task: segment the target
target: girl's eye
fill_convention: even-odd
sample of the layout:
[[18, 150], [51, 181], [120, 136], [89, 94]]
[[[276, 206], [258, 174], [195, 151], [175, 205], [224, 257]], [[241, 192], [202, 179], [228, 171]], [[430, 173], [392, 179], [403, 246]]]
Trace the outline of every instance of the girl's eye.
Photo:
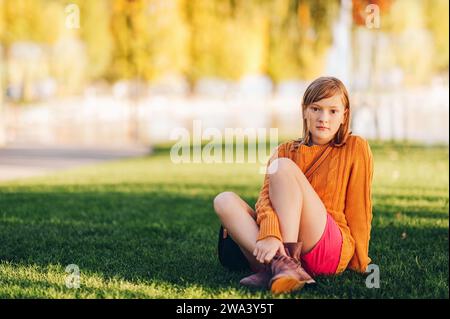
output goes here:
[[319, 109], [317, 107], [313, 107], [313, 111], [315, 112]]
[[333, 113], [331, 114], [334, 114], [338, 111], [335, 110], [330, 111]]

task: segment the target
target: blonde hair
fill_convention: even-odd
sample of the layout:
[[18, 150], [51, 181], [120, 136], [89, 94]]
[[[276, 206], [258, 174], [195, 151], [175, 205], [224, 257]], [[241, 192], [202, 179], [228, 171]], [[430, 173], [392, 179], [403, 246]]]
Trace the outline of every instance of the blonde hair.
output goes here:
[[338, 147], [342, 146], [346, 143], [347, 139], [352, 133], [349, 129], [351, 117], [351, 110], [348, 92], [343, 83], [338, 79], [334, 77], [319, 77], [308, 86], [304, 94], [302, 102], [303, 132], [303, 137], [296, 140], [295, 145], [296, 149], [300, 145], [309, 145], [311, 141], [311, 136], [307, 122], [304, 116], [307, 107], [312, 104], [325, 98], [331, 97], [337, 93], [341, 94], [342, 101], [344, 105], [344, 111], [347, 110], [344, 115], [344, 123], [341, 124], [331, 143], [332, 146]]

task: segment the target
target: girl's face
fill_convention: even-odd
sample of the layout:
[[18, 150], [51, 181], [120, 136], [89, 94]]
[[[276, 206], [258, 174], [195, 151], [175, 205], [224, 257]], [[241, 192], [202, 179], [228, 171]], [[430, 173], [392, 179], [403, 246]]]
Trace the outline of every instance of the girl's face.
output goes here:
[[319, 145], [327, 143], [331, 141], [339, 129], [341, 124], [343, 124], [345, 119], [344, 115], [348, 111], [343, 104], [341, 94], [336, 94], [332, 96], [313, 103], [306, 108], [305, 116], [308, 127], [311, 134], [313, 144]]

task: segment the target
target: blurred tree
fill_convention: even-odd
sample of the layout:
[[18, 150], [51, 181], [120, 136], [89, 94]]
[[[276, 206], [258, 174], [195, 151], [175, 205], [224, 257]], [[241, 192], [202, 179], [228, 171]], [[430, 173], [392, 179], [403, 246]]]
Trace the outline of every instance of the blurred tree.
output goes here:
[[[20, 41], [29, 41], [40, 44], [53, 44], [60, 41], [60, 46], [67, 45], [67, 38], [83, 42], [86, 52], [88, 69], [78, 71], [87, 73], [86, 79], [96, 79], [107, 78], [112, 81], [136, 78], [147, 81], [157, 80], [168, 74], [186, 74], [192, 85], [198, 78], [211, 76], [237, 80], [245, 74], [266, 73], [276, 81], [297, 78], [309, 79], [321, 73], [324, 65], [325, 54], [331, 43], [332, 25], [339, 8], [339, 0], [126, 0], [72, 0], [80, 9], [81, 24], [79, 29], [71, 30], [64, 26], [64, 9], [68, 4], [66, 0], [0, 0], [0, 40], [3, 60], [9, 61], [11, 44]], [[392, 51], [390, 63], [401, 66], [410, 82], [417, 82], [427, 78], [436, 70], [443, 71], [448, 70], [448, 0], [352, 0], [354, 24], [360, 27], [366, 26], [367, 6], [372, 3], [379, 7], [382, 20], [381, 29], [371, 29], [372, 44], [375, 51], [379, 50], [379, 43], [387, 35], [392, 38]], [[379, 54], [373, 54], [373, 69], [378, 71], [378, 64], [386, 63], [387, 58]], [[420, 33], [422, 29], [428, 29], [431, 35]], [[419, 33], [421, 35], [413, 41], [408, 40]], [[9, 63], [2, 63], [4, 78], [5, 68]], [[428, 46], [428, 50], [423, 50], [424, 45]], [[68, 63], [63, 59], [59, 63]]]
[[110, 68], [109, 77], [114, 80], [121, 79], [139, 78], [145, 80], [155, 80], [169, 73], [182, 73], [187, 67], [188, 31], [183, 18], [183, 0], [115, 0], [112, 7], [111, 26], [113, 41], [113, 54]]
[[3, 18], [3, 24], [6, 32], [2, 32], [0, 41], [6, 45], [10, 45], [12, 42], [19, 41], [32, 41], [42, 43], [52, 43], [59, 37], [59, 28], [48, 28], [49, 21], [54, 22], [54, 17], [56, 0], [16, 0], [14, 1], [3, 1], [2, 4]]
[[133, 141], [137, 141], [139, 133], [137, 116], [138, 100], [143, 93], [143, 82], [156, 80], [170, 73], [182, 73], [187, 63], [187, 31], [182, 18], [183, 1], [179, 0], [115, 0], [112, 5], [111, 28], [113, 43], [113, 53], [108, 74], [108, 78], [112, 80], [124, 79], [129, 80], [126, 86], [130, 104], [129, 138]]
[[324, 55], [331, 42], [331, 24], [339, 4], [337, 0], [282, 0], [268, 1], [228, 0], [220, 1], [192, 0], [186, 2], [186, 19], [190, 27], [190, 68], [187, 73], [192, 85], [200, 77], [213, 76], [231, 79], [237, 79], [246, 74], [262, 73], [269, 74], [275, 81], [294, 78], [310, 78], [317, 75], [322, 71]]
[[[268, 39], [268, 23], [267, 8], [268, 1], [257, 1], [235, 0], [230, 2], [230, 13], [224, 34], [225, 40], [220, 43], [221, 50], [225, 50], [223, 54], [219, 59], [227, 62], [223, 66], [222, 72], [229, 74], [231, 78], [238, 78], [247, 74], [257, 74], [266, 73], [267, 67]], [[221, 13], [218, 17], [220, 22]]]
[[[433, 41], [432, 33], [427, 29], [427, 13], [425, 1], [419, 0], [396, 0], [384, 18], [384, 26], [382, 30], [388, 34], [391, 40], [391, 52], [394, 64], [402, 69], [404, 76], [404, 84], [413, 85], [427, 83], [433, 75], [433, 57], [435, 54], [435, 45]], [[440, 21], [436, 23], [442, 27], [445, 21]], [[432, 1], [434, 5], [438, 2]]]
[[239, 41], [240, 36], [238, 27], [234, 22], [237, 9], [235, 1], [229, 0], [219, 1], [197, 0], [189, 0], [185, 2], [185, 18], [190, 28], [189, 51], [189, 59], [190, 67], [187, 71], [187, 76], [192, 86], [198, 78], [207, 77], [219, 77], [231, 79], [239, 78], [242, 74], [243, 62], [239, 55], [243, 51], [242, 42]]
[[113, 50], [113, 41], [110, 29], [110, 23], [111, 9], [109, 5], [110, 1], [108, 0], [102, 0], [88, 1], [72, 1], [80, 6], [80, 37], [85, 44], [89, 67], [87, 76], [91, 79], [101, 79], [107, 72], [111, 62], [111, 58]]
[[[3, 1], [0, 3], [1, 7], [1, 23], [0, 42], [2, 46], [5, 72], [3, 85], [7, 87], [10, 79], [10, 75], [8, 69], [10, 62], [10, 50], [12, 45], [16, 42], [33, 42], [41, 44], [49, 44], [54, 43], [59, 36], [59, 27], [48, 28], [48, 24], [54, 22], [55, 16], [58, 12], [57, 0], [18, 0], [16, 1]], [[24, 102], [29, 99], [28, 93], [29, 93], [30, 80], [29, 73], [26, 69], [22, 75], [22, 92], [21, 97]]]
[[150, 22], [149, 35], [149, 62], [151, 66], [152, 73], [149, 79], [157, 81], [166, 75], [180, 75], [184, 73], [188, 67], [189, 59], [188, 51], [189, 47], [189, 30], [184, 17], [185, 0], [150, 0], [147, 5], [147, 18]]
[[[427, 82], [435, 72], [448, 70], [449, 48], [448, 42], [449, 18], [448, 10], [449, 6], [448, 0], [435, 0], [431, 1], [415, 0], [353, 0], [353, 14], [355, 25], [366, 28], [367, 5], [374, 4], [380, 9], [381, 21], [380, 28], [370, 29], [367, 35], [373, 38], [372, 44], [373, 48], [372, 63], [373, 74], [379, 73], [383, 67], [399, 67], [403, 70], [405, 84], [418, 84]], [[380, 40], [389, 41], [390, 55], [380, 53]]]
[[[5, 85], [4, 83], [6, 74], [5, 69], [6, 71], [6, 66], [4, 58], [5, 52], [4, 53], [5, 48], [5, 44], [4, 44], [6, 36], [5, 10], [4, 5], [5, 0], [0, 0], [0, 112], [1, 114], [3, 99], [4, 99], [5, 89], [4, 90]], [[1, 126], [0, 129], [1, 131]]]
[[150, 49], [148, 39], [148, 33], [150, 28], [149, 21], [146, 17], [146, 1], [142, 0], [115, 0], [112, 7], [111, 26], [113, 41], [113, 50], [112, 63], [110, 69], [109, 77], [114, 80], [122, 79], [133, 80], [128, 82], [126, 87], [129, 100], [129, 115], [128, 136], [130, 140], [134, 142], [138, 140], [139, 136], [138, 119], [137, 115], [138, 101], [142, 93], [140, 82], [150, 77], [152, 70], [149, 61], [149, 57]]
[[203, 0], [190, 0], [185, 2], [185, 18], [190, 28], [189, 51], [190, 68], [186, 72], [192, 87], [199, 78], [206, 77], [218, 77], [232, 80], [236, 80], [247, 74], [266, 74], [268, 67], [269, 33], [269, 1], [264, 0], [260, 1], [236, 0], [213, 1]]
[[319, 0], [276, 0], [271, 3], [270, 10], [270, 35], [268, 72], [272, 78], [276, 81], [299, 78], [304, 79], [310, 79], [320, 74], [323, 70], [326, 49], [331, 45], [331, 25], [336, 16], [339, 6], [339, 1]]
[[0, 148], [6, 144], [6, 138], [4, 118], [3, 114], [4, 110], [3, 104], [5, 92], [5, 86], [6, 66], [4, 58], [4, 45], [2, 40], [4, 39], [6, 30], [6, 26], [4, 18], [5, 15], [4, 10], [4, 0], [0, 0]]
[[114, 0], [112, 6], [111, 29], [113, 40], [113, 49], [112, 64], [110, 70], [110, 76], [114, 79], [127, 79], [141, 77], [146, 77], [151, 71], [147, 60], [147, 56], [149, 49], [147, 40], [150, 27], [149, 22], [145, 16], [145, 10], [146, 8], [144, 0]]
[[431, 32], [434, 43], [434, 51], [433, 66], [436, 71], [444, 72], [448, 72], [449, 66], [449, 0], [434, 0], [432, 1], [426, 1], [425, 13], [427, 26]]

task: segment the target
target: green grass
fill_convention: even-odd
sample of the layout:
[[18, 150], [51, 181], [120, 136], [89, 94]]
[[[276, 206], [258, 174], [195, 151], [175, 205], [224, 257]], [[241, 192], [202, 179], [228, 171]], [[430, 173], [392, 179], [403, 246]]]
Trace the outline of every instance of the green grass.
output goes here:
[[[258, 174], [259, 164], [172, 164], [165, 148], [159, 148], [153, 156], [102, 164], [47, 176], [0, 184], [0, 298], [252, 298], [273, 298], [269, 292], [248, 290], [239, 286], [239, 279], [247, 273], [225, 271], [216, 258], [217, 233], [219, 222], [213, 211], [212, 200], [217, 193], [228, 190], [238, 193], [253, 207], [264, 175]], [[364, 276], [348, 271], [337, 277], [317, 278], [318, 285], [304, 289], [301, 293], [278, 296], [284, 298], [449, 298], [448, 278], [448, 179], [449, 167], [447, 147], [422, 147], [417, 144], [371, 143], [375, 161], [373, 192], [374, 215], [370, 254], [374, 263], [380, 266], [380, 289], [367, 289]], [[78, 264], [81, 274], [81, 287], [76, 289], [67, 288], [65, 267], [70, 264]]]

